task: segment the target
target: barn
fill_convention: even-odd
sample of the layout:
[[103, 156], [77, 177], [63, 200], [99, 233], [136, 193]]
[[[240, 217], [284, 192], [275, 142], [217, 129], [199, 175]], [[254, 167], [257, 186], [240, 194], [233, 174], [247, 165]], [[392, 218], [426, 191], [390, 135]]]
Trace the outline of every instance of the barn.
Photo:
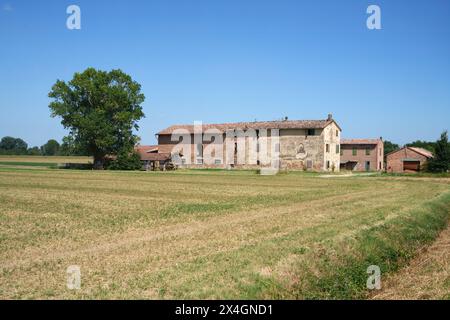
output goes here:
[[429, 151], [425, 149], [416, 147], [405, 147], [401, 149], [387, 154], [386, 159], [386, 168], [387, 172], [396, 173], [413, 173], [421, 171], [428, 160], [433, 157], [433, 154]]
[[141, 145], [135, 146], [135, 151], [139, 154], [143, 165], [143, 170], [158, 170], [156, 169], [164, 170], [166, 166], [170, 159], [170, 153], [158, 153], [158, 145], [149, 145], [145, 146]]

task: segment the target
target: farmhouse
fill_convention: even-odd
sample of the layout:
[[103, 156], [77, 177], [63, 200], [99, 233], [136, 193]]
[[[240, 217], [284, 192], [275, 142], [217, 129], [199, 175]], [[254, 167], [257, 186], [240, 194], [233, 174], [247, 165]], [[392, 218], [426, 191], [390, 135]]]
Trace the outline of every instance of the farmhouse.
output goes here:
[[342, 169], [354, 171], [380, 171], [384, 170], [384, 144], [382, 138], [377, 139], [341, 139], [341, 156], [340, 161]]
[[341, 129], [330, 113], [325, 120], [290, 120], [286, 119], [278, 121], [248, 122], [213, 124], [173, 125], [157, 133], [158, 145], [153, 148], [148, 148], [141, 153], [143, 161], [148, 161], [149, 169], [153, 168], [155, 161], [163, 162], [170, 159], [177, 165], [181, 167], [200, 168], [228, 168], [232, 167], [247, 168], [275, 166], [279, 168], [312, 170], [317, 171], [338, 171], [340, 167], [340, 143]]
[[416, 147], [405, 147], [401, 149], [390, 153], [386, 156], [387, 168], [387, 172], [395, 173], [412, 172], [416, 172], [420, 171], [429, 159], [433, 157], [433, 154], [429, 151], [425, 149]]

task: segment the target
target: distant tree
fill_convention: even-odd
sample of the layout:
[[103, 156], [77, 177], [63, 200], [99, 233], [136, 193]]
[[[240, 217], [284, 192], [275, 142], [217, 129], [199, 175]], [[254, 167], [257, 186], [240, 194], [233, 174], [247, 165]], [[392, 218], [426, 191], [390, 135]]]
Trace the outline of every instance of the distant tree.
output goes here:
[[42, 155], [41, 152], [40, 148], [36, 146], [33, 147], [28, 149], [27, 152], [28, 155], [34, 155], [32, 156]]
[[431, 172], [447, 172], [450, 168], [450, 146], [448, 140], [448, 135], [446, 130], [441, 135], [440, 139], [436, 141], [435, 146], [434, 157], [428, 161], [427, 166], [427, 170]]
[[16, 138], [8, 136], [4, 137], [3, 137], [0, 142], [0, 149], [5, 150], [11, 150], [15, 149], [16, 145]]
[[405, 146], [410, 147], [417, 147], [422, 148], [434, 153], [435, 151], [435, 147], [436, 143], [434, 142], [430, 142], [418, 140], [411, 143], [406, 144]]
[[52, 139], [51, 138], [48, 142], [41, 147], [41, 151], [43, 155], [48, 156], [53, 156], [58, 155], [60, 147], [60, 145], [56, 140]]
[[18, 155], [27, 153], [28, 146], [26, 142], [19, 138], [9, 137], [11, 136], [5, 136], [7, 137], [3, 137], [0, 141], [0, 152], [3, 154], [18, 154]]
[[399, 149], [400, 149], [400, 146], [397, 144], [390, 142], [392, 141], [385, 140], [384, 143], [384, 154], [385, 156], [390, 153]]
[[83, 72], [75, 74], [72, 80], [67, 83], [58, 79], [48, 96], [54, 100], [49, 105], [52, 117], [61, 116], [63, 126], [70, 130], [70, 135], [74, 138], [74, 142], [83, 152], [94, 157], [94, 169], [103, 169], [106, 155], [117, 155], [121, 152], [125, 154], [131, 153], [136, 141], [136, 137], [133, 133], [133, 129], [138, 130], [137, 121], [144, 117], [141, 105], [145, 99], [144, 95], [140, 92], [141, 86], [128, 75], [119, 70], [113, 70], [109, 72], [89, 68]]

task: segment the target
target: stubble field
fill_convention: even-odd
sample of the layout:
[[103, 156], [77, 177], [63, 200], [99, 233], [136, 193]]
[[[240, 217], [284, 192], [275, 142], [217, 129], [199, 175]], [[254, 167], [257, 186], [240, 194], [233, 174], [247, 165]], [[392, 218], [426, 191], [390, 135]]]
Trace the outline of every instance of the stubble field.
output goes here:
[[[297, 173], [274, 176], [259, 176], [252, 172], [224, 171], [132, 172], [104, 172], [46, 169], [37, 170], [0, 167], [0, 298], [13, 299], [59, 298], [70, 299], [94, 299], [241, 298], [366, 298], [372, 293], [365, 289], [368, 265], [379, 265], [383, 275], [392, 273], [407, 263], [423, 245], [432, 242], [448, 221], [450, 208], [450, 180], [394, 177], [340, 177], [323, 179], [315, 175]], [[67, 268], [73, 264], [81, 269], [81, 289], [72, 291], [67, 288]]]

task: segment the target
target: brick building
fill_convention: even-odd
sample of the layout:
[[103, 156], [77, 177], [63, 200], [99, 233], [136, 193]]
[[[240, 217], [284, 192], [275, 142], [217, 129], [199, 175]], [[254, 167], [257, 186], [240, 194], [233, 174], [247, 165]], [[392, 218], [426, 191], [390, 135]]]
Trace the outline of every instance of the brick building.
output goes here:
[[401, 149], [390, 153], [386, 156], [387, 168], [387, 172], [396, 173], [412, 172], [416, 172], [420, 171], [429, 159], [433, 157], [433, 154], [429, 151], [425, 149], [416, 147], [405, 147]]
[[143, 165], [143, 169], [148, 170], [155, 170], [160, 168], [162, 169], [169, 162], [170, 158], [170, 153], [160, 153], [157, 145], [139, 145], [135, 147], [135, 151], [139, 154]]
[[341, 152], [340, 161], [341, 169], [353, 171], [380, 171], [384, 170], [384, 144], [381, 138], [379, 139], [341, 139]]
[[[181, 167], [197, 167], [224, 168], [235, 167], [242, 168], [265, 167], [273, 166], [272, 162], [268, 163], [261, 160], [261, 154], [267, 154], [269, 158], [273, 159], [273, 155], [278, 154], [276, 168], [301, 169], [319, 171], [339, 171], [340, 165], [340, 141], [341, 129], [330, 114], [326, 120], [291, 120], [213, 124], [187, 125], [173, 125], [157, 133], [158, 145], [158, 153], [169, 155], [176, 164]], [[238, 140], [240, 132], [244, 135], [244, 139]], [[254, 156], [253, 150], [257, 150], [257, 156]], [[246, 142], [240, 145], [240, 141]], [[210, 152], [214, 147], [214, 153]]]

